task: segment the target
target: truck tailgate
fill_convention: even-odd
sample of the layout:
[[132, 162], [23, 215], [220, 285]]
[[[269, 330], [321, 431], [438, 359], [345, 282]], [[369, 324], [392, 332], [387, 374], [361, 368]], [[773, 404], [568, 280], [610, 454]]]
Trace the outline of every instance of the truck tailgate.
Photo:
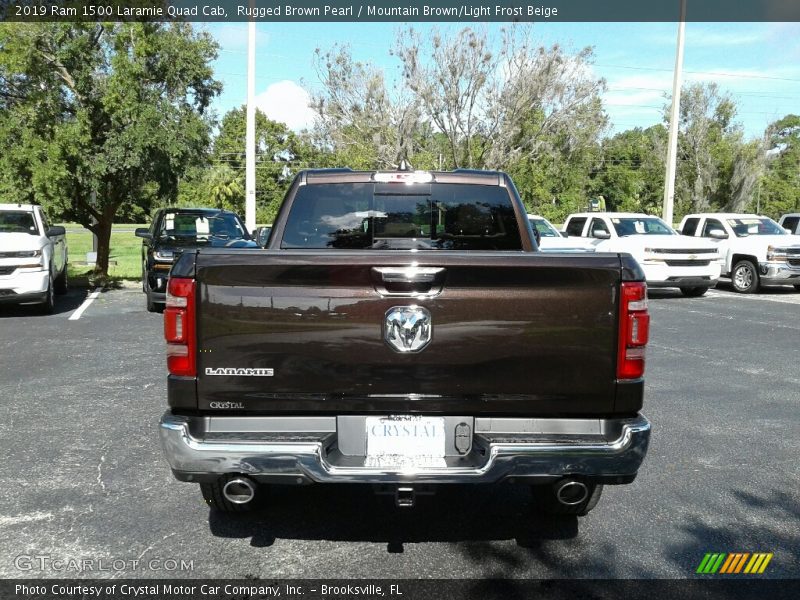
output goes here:
[[[452, 252], [328, 251], [200, 250], [196, 259], [198, 408], [267, 414], [357, 414], [415, 413], [509, 415], [605, 414], [614, 409], [620, 257], [614, 254], [563, 255], [515, 252]], [[430, 314], [431, 342], [419, 352], [398, 352], [384, 340], [384, 323], [388, 310], [400, 306], [423, 306]], [[384, 283], [381, 272], [411, 265], [410, 255], [416, 267], [437, 270], [433, 282], [410, 285]]]

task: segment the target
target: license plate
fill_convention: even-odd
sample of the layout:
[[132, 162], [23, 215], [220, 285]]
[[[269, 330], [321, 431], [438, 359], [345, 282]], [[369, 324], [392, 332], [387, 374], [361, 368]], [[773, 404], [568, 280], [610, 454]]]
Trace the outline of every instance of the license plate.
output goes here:
[[399, 416], [395, 417], [366, 417], [367, 449], [366, 465], [371, 466], [407, 466], [422, 467], [445, 466], [445, 433], [443, 417]]

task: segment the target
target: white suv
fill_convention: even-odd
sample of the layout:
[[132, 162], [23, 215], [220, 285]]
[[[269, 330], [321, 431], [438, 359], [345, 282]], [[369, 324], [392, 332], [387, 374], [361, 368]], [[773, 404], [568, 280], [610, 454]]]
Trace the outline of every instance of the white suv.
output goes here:
[[770, 218], [753, 214], [723, 213], [688, 214], [681, 223], [680, 229], [683, 235], [695, 238], [706, 238], [717, 244], [725, 259], [723, 274], [730, 277], [735, 291], [743, 293], [756, 293], [761, 285], [791, 284], [800, 292], [800, 236], [790, 234]]
[[679, 288], [684, 295], [691, 297], [702, 296], [710, 288], [716, 286], [721, 270], [721, 256], [715, 244], [707, 240], [688, 241], [659, 218], [640, 213], [587, 212], [570, 215], [565, 222], [564, 229], [568, 236], [585, 238], [593, 240], [597, 252], [615, 252], [631, 254], [643, 269], [649, 287], [668, 287]]
[[11, 204], [0, 204], [0, 303], [39, 304], [45, 313], [52, 312], [55, 303], [54, 294], [67, 292], [67, 248], [64, 228], [60, 226], [50, 227], [40, 206], [33, 205]]

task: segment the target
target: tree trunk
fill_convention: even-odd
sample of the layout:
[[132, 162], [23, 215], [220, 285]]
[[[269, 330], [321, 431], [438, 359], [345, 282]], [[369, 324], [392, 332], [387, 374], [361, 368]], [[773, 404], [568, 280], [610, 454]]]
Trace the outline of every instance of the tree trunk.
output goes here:
[[97, 256], [94, 271], [94, 276], [97, 282], [102, 285], [106, 283], [108, 279], [108, 273], [110, 249], [110, 242], [112, 221], [104, 218], [97, 223], [97, 237], [98, 241], [97, 248]]
[[98, 239], [97, 256], [94, 272], [95, 279], [101, 286], [108, 282], [108, 273], [110, 249], [110, 239], [112, 230], [112, 226], [118, 205], [116, 204], [109, 204], [104, 206], [96, 225], [96, 234]]

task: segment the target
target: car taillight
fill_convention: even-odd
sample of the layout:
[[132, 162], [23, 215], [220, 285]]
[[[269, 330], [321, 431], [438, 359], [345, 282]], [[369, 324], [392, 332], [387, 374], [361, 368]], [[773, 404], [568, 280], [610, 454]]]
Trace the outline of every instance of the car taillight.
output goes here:
[[645, 347], [648, 341], [650, 318], [647, 309], [647, 288], [645, 282], [623, 282], [621, 288], [619, 334], [619, 345], [617, 367], [617, 379], [637, 379], [643, 376], [645, 367]]
[[194, 279], [170, 278], [167, 286], [166, 306], [164, 312], [164, 333], [167, 344], [167, 363], [169, 374], [183, 376], [196, 376], [195, 309], [195, 283]]

